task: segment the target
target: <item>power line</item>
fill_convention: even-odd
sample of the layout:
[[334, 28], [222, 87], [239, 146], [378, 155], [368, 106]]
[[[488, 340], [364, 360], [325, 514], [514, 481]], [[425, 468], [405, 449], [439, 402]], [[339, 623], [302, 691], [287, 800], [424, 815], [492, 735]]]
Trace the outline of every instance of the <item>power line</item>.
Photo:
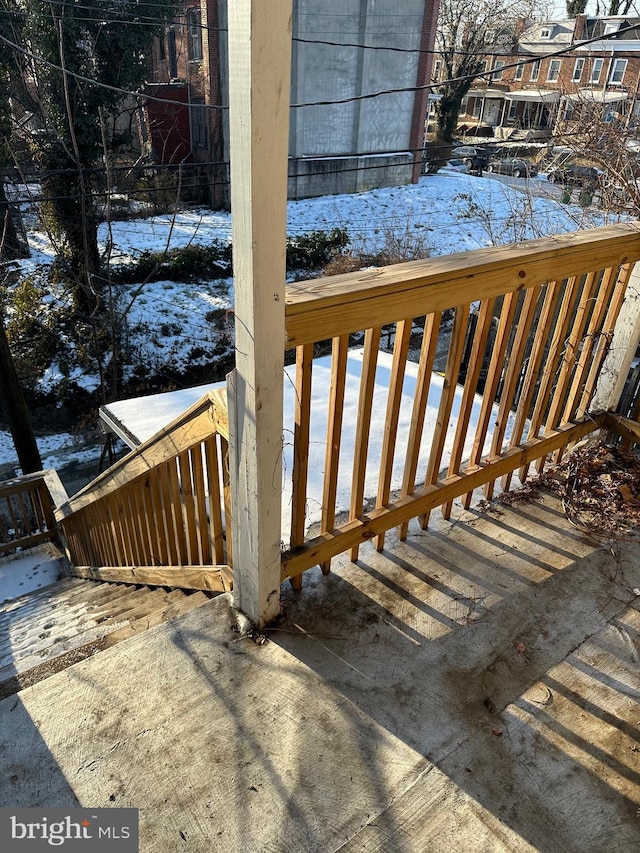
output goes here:
[[[495, 74], [494, 70], [464, 75], [444, 81], [409, 87], [395, 87], [339, 99], [331, 99], [291, 104], [290, 109], [318, 106], [330, 106], [351, 103], [388, 95], [436, 90], [445, 85], [483, 79], [489, 82]], [[176, 105], [176, 101], [151, 95], [146, 92], [134, 92], [110, 85], [71, 71], [34, 54], [4, 36], [0, 35], [0, 41], [37, 63], [41, 63], [52, 69], [92, 85], [110, 90], [129, 97], [140, 98], [155, 102]], [[613, 40], [626, 32], [638, 29], [638, 25], [634, 24], [622, 28], [611, 34], [596, 36], [557, 50], [535, 55], [517, 62], [502, 66], [502, 71], [537, 62], [545, 59], [559, 57], [592, 43]], [[204, 104], [200, 106], [206, 109], [227, 110], [229, 105]]]

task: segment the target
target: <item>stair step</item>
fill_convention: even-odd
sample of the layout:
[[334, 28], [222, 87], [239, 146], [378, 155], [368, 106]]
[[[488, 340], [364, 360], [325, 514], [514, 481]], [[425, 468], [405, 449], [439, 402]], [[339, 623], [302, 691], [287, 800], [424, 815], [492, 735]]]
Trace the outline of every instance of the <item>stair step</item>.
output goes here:
[[0, 681], [0, 700], [16, 693], [43, 680], [51, 675], [134, 636], [139, 633], [162, 624], [212, 600], [206, 593], [199, 591], [192, 594], [185, 594], [181, 591], [175, 590], [167, 596], [172, 600], [167, 600], [162, 608], [153, 611], [135, 619], [127, 624], [95, 639], [78, 646], [45, 662], [40, 663], [25, 671], [11, 675]]
[[0, 694], [5, 695], [23, 688], [27, 673], [37, 680], [72, 663], [176, 615], [211, 599], [210, 594], [203, 592], [191, 593], [186, 590], [99, 581], [68, 577], [3, 604], [0, 608]]

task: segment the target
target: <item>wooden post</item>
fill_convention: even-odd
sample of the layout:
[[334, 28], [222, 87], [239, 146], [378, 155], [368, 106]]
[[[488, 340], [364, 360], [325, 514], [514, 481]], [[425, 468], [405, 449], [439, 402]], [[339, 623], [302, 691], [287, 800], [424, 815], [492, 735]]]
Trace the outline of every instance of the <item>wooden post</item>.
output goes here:
[[594, 397], [589, 408], [593, 411], [601, 410], [615, 411], [623, 392], [631, 364], [640, 342], [640, 264], [636, 263], [628, 281], [623, 305], [618, 318], [609, 350], [601, 369]]
[[230, 86], [231, 197], [235, 295], [236, 370], [230, 376], [228, 395], [230, 423], [230, 469], [232, 493], [234, 594], [237, 606], [259, 627], [278, 616], [280, 586], [282, 462], [282, 410], [285, 328], [285, 263], [288, 137], [290, 85], [292, 0], [230, 0], [228, 10]]

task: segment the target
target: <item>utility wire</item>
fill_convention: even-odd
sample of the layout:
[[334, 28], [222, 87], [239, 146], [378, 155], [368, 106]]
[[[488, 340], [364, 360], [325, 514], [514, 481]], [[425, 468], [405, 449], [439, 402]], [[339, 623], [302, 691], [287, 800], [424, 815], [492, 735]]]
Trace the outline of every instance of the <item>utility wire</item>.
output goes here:
[[[445, 85], [482, 79], [488, 82], [494, 77], [497, 69], [472, 74], [462, 75], [439, 82], [410, 87], [394, 87], [360, 95], [337, 99], [330, 99], [292, 104], [289, 108], [294, 109], [306, 107], [346, 104], [387, 95], [436, 90]], [[37, 63], [43, 64], [50, 68], [89, 84], [108, 89], [133, 98], [142, 98], [154, 102], [170, 104], [175, 107], [176, 101], [151, 95], [146, 92], [135, 92], [107, 84], [66, 69], [39, 56], [15, 43], [1, 34], [0, 41]], [[524, 65], [531, 64], [545, 59], [559, 57], [596, 42], [613, 40], [626, 32], [638, 29], [638, 25], [634, 24], [622, 28], [611, 34], [599, 35], [563, 48], [534, 56], [500, 67], [502, 72]], [[206, 109], [228, 110], [228, 105], [219, 105], [205, 104], [199, 106]]]

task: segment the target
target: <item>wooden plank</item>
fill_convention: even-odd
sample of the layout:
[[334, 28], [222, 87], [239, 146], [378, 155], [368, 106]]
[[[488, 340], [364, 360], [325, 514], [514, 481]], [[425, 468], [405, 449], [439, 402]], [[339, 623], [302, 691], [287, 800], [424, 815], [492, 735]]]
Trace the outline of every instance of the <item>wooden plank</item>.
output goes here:
[[608, 412], [604, 415], [603, 428], [612, 432], [633, 443], [640, 443], [640, 422]]
[[[323, 485], [321, 532], [322, 534], [334, 526], [337, 495], [337, 487], [342, 430], [343, 412], [346, 382], [346, 374], [349, 340], [349, 335], [333, 338], [327, 433]], [[330, 560], [320, 566], [325, 575], [330, 571]]]
[[[362, 512], [363, 508], [364, 490], [371, 420], [372, 404], [375, 385], [375, 376], [377, 364], [377, 357], [381, 331], [380, 327], [366, 329], [364, 348], [355, 438], [352, 476], [350, 510], [349, 520], [357, 518]], [[358, 554], [358, 549], [356, 545], [351, 552], [351, 559], [356, 561]]]
[[550, 237], [502, 247], [490, 247], [478, 250], [308, 281], [288, 284], [286, 298], [287, 348], [335, 337], [352, 331], [447, 309], [460, 305], [517, 291], [559, 279], [637, 260], [640, 256], [637, 223], [626, 223], [587, 231]]
[[178, 455], [180, 491], [181, 495], [182, 519], [187, 550], [186, 555], [186, 564], [194, 565], [198, 564], [198, 557], [197, 536], [195, 516], [195, 507], [193, 491], [192, 474], [190, 464], [190, 452], [186, 451]]
[[230, 465], [230, 456], [228, 443], [221, 434], [220, 438], [222, 462], [222, 474], [223, 492], [225, 515], [225, 541], [227, 553], [227, 563], [232, 566], [233, 564], [233, 510], [231, 494]]
[[417, 489], [413, 492], [367, 514], [351, 520], [340, 527], [307, 541], [305, 545], [292, 552], [285, 552], [282, 557], [282, 579], [284, 580], [318, 564], [337, 554], [354, 548], [371, 539], [378, 534], [419, 516], [446, 502], [481, 487], [485, 483], [551, 452], [563, 444], [579, 440], [599, 428], [604, 420], [604, 413], [593, 413], [577, 423], [564, 426], [541, 438], [535, 438], [505, 452], [499, 457], [433, 484], [427, 485]]
[[290, 547], [295, 547], [304, 541], [306, 516], [310, 426], [312, 377], [313, 345], [307, 345], [296, 349], [296, 370], [294, 414], [292, 490]]
[[[567, 338], [570, 321], [576, 307], [576, 303], [580, 295], [580, 283], [577, 277], [572, 276], [567, 282], [552, 335], [548, 353], [530, 421], [529, 435], [532, 437], [544, 429], [545, 414], [549, 407], [553, 391], [557, 382]], [[542, 458], [537, 461], [536, 466], [539, 473], [543, 470], [546, 460]]]
[[[145, 558], [145, 564], [154, 565], [158, 564], [157, 547], [157, 540], [155, 526], [153, 522], [153, 508], [150, 500], [149, 489], [149, 473], [145, 477], [141, 478], [136, 482], [134, 492], [136, 502], [139, 512], [139, 521], [144, 549]], [[101, 500], [98, 505], [102, 504]]]
[[[544, 288], [544, 298], [540, 315], [536, 322], [536, 330], [522, 386], [509, 444], [509, 449], [518, 446], [522, 439], [530, 410], [532, 405], [541, 364], [544, 357], [546, 340], [546, 331], [553, 315], [557, 299], [562, 285], [561, 281], [553, 281]], [[502, 489], [506, 491], [510, 486], [513, 472], [508, 472], [502, 479]]]
[[[456, 428], [447, 475], [451, 476], [459, 471], [462, 460], [471, 414], [485, 354], [488, 338], [492, 323], [495, 304], [495, 299], [482, 300], [479, 312], [471, 350], [469, 367], [465, 381], [461, 403], [457, 419]], [[452, 511], [452, 502], [448, 502], [442, 506], [442, 514], [444, 519], [449, 519]], [[535, 293], [534, 288], [527, 293]]]
[[207, 503], [205, 491], [205, 477], [203, 467], [203, 447], [200, 445], [190, 450], [191, 465], [193, 473], [193, 482], [195, 505], [196, 525], [198, 544], [198, 565], [209, 565], [212, 561], [208, 531], [208, 520]]
[[46, 541], [54, 541], [57, 537], [55, 531], [43, 531], [41, 532], [32, 534], [26, 537], [2, 543], [0, 543], [0, 554], [5, 554], [20, 549], [28, 548]]
[[225, 564], [217, 566], [190, 566], [160, 567], [150, 566], [108, 567], [75, 566], [70, 570], [73, 576], [102, 581], [131, 583], [176, 588], [202, 590], [219, 593], [228, 592], [232, 587], [232, 577], [231, 568]]
[[[565, 344], [558, 378], [545, 424], [545, 431], [554, 427], [562, 422], [563, 412], [573, 408], [573, 402], [570, 395], [572, 381], [578, 371], [580, 347], [583, 341], [587, 322], [592, 313], [594, 301], [598, 292], [599, 276], [595, 273], [590, 273], [586, 278], [582, 295], [575, 316], [573, 326]], [[560, 448], [554, 453], [553, 464], [557, 465], [561, 460], [565, 448]]]
[[[389, 498], [401, 402], [409, 345], [412, 332], [412, 320], [403, 320], [398, 323], [396, 328], [385, 420], [376, 506], [383, 506]], [[384, 532], [375, 538], [374, 543], [376, 550], [381, 551], [384, 546]]]
[[591, 365], [584, 387], [581, 399], [577, 411], [577, 416], [582, 417], [587, 410], [591, 407], [603, 363], [610, 349], [619, 314], [624, 302], [628, 283], [632, 270], [630, 265], [622, 268], [619, 272], [611, 299], [608, 304], [601, 332], [596, 342], [593, 353]]
[[207, 481], [209, 498], [209, 529], [210, 549], [212, 556], [216, 563], [222, 564], [224, 560], [224, 550], [221, 484], [220, 486], [221, 474], [220, 456], [216, 436], [212, 436], [205, 440], [204, 446], [205, 452]]
[[563, 422], [567, 422], [575, 417], [579, 404], [591, 363], [591, 356], [596, 342], [601, 330], [606, 310], [614, 290], [617, 277], [617, 270], [609, 269], [601, 271], [602, 275], [597, 287], [586, 332], [581, 343], [580, 351], [562, 417]]
[[[150, 521], [155, 549], [155, 559], [151, 562], [155, 565], [166, 565], [171, 564], [169, 554], [166, 529], [166, 521], [163, 509], [161, 484], [159, 470], [156, 468], [149, 472], [149, 476], [147, 480], [147, 498], [150, 514]], [[112, 565], [118, 565], [117, 561], [113, 561]]]
[[[406, 458], [400, 495], [404, 497], [413, 492], [417, 482], [417, 470], [427, 404], [441, 320], [441, 314], [437, 312], [426, 317], [416, 383], [416, 389], [413, 403]], [[400, 525], [398, 531], [399, 538], [404, 541], [408, 531], [408, 521]]]
[[[426, 470], [425, 485], [430, 485], [437, 481], [442, 463], [442, 457], [449, 426], [452, 408], [455, 397], [469, 319], [470, 303], [457, 307], [455, 312], [449, 351], [445, 370], [442, 393]], [[430, 514], [427, 512], [420, 517], [420, 524], [423, 530], [427, 528]]]
[[[507, 366], [504, 379], [497, 416], [494, 427], [489, 455], [494, 456], [501, 452], [508, 423], [511, 412], [526, 348], [536, 311], [540, 288], [531, 288], [525, 295], [513, 342], [507, 356]], [[495, 480], [485, 485], [485, 495], [488, 500], [492, 498], [495, 484]]]
[[[505, 355], [518, 303], [518, 294], [510, 293], [505, 296], [501, 310], [497, 333], [483, 394], [482, 402], [471, 453], [468, 465], [473, 467], [481, 459], [499, 383], [503, 371]], [[463, 506], [468, 510], [472, 497], [471, 492], [463, 498]]]
[[177, 565], [182, 562], [174, 518], [173, 505], [173, 493], [170, 472], [171, 466], [175, 467], [175, 460], [170, 460], [160, 465], [156, 470], [158, 477], [158, 492], [161, 503], [162, 525], [167, 547], [167, 556], [166, 565]]

